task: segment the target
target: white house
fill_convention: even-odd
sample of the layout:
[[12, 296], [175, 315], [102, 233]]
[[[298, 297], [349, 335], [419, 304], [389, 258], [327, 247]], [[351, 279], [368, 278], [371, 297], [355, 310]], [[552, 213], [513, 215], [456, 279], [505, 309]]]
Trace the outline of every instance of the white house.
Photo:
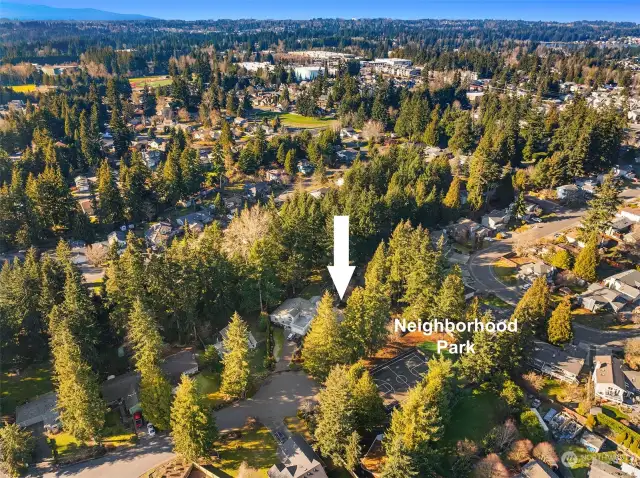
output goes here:
[[340, 130], [340, 135], [341, 139], [350, 139], [357, 140], [361, 137], [360, 136], [352, 127], [345, 127]]
[[114, 231], [108, 234], [107, 239], [109, 245], [117, 244], [118, 248], [125, 248], [127, 244], [126, 240], [126, 236], [125, 232], [117, 230], [119, 231]]
[[615, 358], [610, 354], [605, 355], [597, 355], [594, 360], [595, 366], [593, 373], [593, 381], [596, 396], [608, 401], [619, 403], [623, 403], [630, 394], [627, 390], [624, 373], [623, 373], [619, 359]]
[[286, 329], [300, 336], [304, 336], [308, 332], [311, 323], [317, 312], [317, 307], [321, 297], [316, 295], [309, 300], [300, 297], [286, 300], [269, 316], [272, 323], [282, 326]]
[[143, 151], [142, 154], [143, 159], [148, 167], [151, 169], [155, 169], [161, 160], [161, 151], [156, 149], [148, 149], [150, 150]]
[[[229, 325], [227, 326], [219, 332], [218, 336], [217, 341], [214, 346], [220, 356], [224, 356], [227, 352], [224, 348], [224, 340], [227, 338]], [[249, 349], [252, 350], [257, 347], [257, 342], [255, 338], [249, 330], [248, 337], [248, 341]]]
[[507, 208], [503, 210], [493, 210], [488, 214], [482, 217], [482, 225], [491, 229], [497, 230], [507, 224], [511, 218], [511, 214]]
[[609, 277], [604, 280], [605, 286], [620, 293], [628, 302], [637, 302], [640, 298], [640, 271], [634, 270], [627, 270]]
[[563, 185], [556, 188], [556, 194], [558, 199], [565, 199], [570, 198], [576, 195], [579, 191], [578, 185], [573, 184], [569, 184], [567, 185]]
[[76, 186], [76, 190], [79, 192], [89, 192], [90, 189], [89, 182], [86, 176], [77, 176], [74, 180]]

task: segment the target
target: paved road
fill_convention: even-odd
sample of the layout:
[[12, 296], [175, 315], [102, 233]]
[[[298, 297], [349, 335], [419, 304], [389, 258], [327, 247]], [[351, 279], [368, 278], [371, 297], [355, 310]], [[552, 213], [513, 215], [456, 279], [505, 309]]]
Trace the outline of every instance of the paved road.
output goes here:
[[302, 371], [288, 371], [272, 375], [252, 398], [238, 402], [231, 406], [215, 412], [216, 420], [219, 430], [225, 430], [243, 427], [248, 417], [256, 417], [267, 426], [271, 426], [281, 423], [286, 416], [295, 416], [297, 411], [306, 400], [313, 399], [319, 390], [319, 386]]
[[57, 471], [45, 472], [41, 474], [33, 474], [30, 476], [41, 476], [45, 478], [66, 477], [99, 478], [109, 477], [120, 478], [137, 478], [146, 471], [174, 457], [171, 441], [169, 436], [158, 436], [151, 438], [142, 437], [140, 442], [137, 446], [109, 453], [101, 458], [63, 468]]
[[[509, 238], [500, 241], [472, 255], [469, 264], [469, 270], [478, 287], [479, 291], [493, 293], [510, 304], [515, 305], [523, 295], [523, 291], [517, 287], [505, 285], [496, 277], [492, 265], [503, 256], [511, 251], [516, 243], [523, 243], [533, 242], [567, 229], [577, 226], [586, 212], [586, 208], [571, 210], [561, 208], [557, 211], [557, 216], [550, 221], [536, 225], [531, 229], [519, 234], [512, 234]], [[578, 342], [583, 341], [598, 344], [607, 344], [613, 346], [621, 346], [626, 338], [640, 336], [640, 330], [628, 331], [603, 331], [583, 326], [578, 324], [574, 324], [574, 340]], [[640, 188], [635, 187], [622, 191], [621, 198], [627, 202], [640, 197]], [[541, 206], [548, 207], [554, 204], [544, 200]]]

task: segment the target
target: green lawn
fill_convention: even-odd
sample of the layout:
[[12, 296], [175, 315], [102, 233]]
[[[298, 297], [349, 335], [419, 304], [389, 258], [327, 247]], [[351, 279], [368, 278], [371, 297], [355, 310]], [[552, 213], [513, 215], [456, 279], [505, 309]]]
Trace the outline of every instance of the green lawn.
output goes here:
[[51, 363], [43, 363], [30, 366], [18, 375], [13, 375], [4, 369], [0, 375], [0, 415], [9, 414], [14, 414], [16, 406], [21, 405], [38, 396], [44, 394], [53, 390], [53, 385], [51, 379]]
[[145, 84], [151, 88], [155, 87], [171, 85], [172, 80], [164, 75], [156, 76], [139, 77], [135, 78], [128, 78], [132, 88], [143, 87]]
[[259, 470], [260, 475], [266, 477], [268, 469], [274, 464], [279, 462], [277, 455], [277, 444], [267, 428], [261, 427], [255, 430], [246, 428], [240, 430], [241, 435], [238, 439], [221, 441], [217, 444], [216, 449], [220, 455], [220, 461], [215, 463], [216, 467], [229, 474], [236, 477], [240, 466], [245, 460], [250, 467]]
[[440, 445], [453, 453], [457, 442], [464, 439], [473, 440], [480, 446], [482, 440], [493, 427], [501, 423], [504, 419], [504, 410], [501, 405], [501, 399], [492, 392], [488, 390], [474, 389], [471, 395], [461, 398], [451, 410], [451, 418]]
[[594, 453], [587, 450], [582, 446], [571, 444], [564, 443], [557, 445], [557, 453], [559, 457], [568, 452], [573, 452], [577, 458], [577, 462], [569, 468], [574, 478], [587, 478], [591, 463], [594, 457], [607, 463], [612, 463], [615, 458], [616, 454], [615, 452]]
[[282, 123], [285, 126], [300, 128], [323, 128], [331, 126], [337, 121], [335, 119], [326, 117], [320, 118], [303, 116], [295, 113], [280, 113], [269, 111], [260, 111], [255, 114], [259, 118], [263, 118], [265, 117], [270, 119], [279, 116]]
[[197, 375], [195, 379], [201, 391], [209, 401], [211, 406], [214, 406], [224, 402], [225, 400], [224, 396], [219, 392], [220, 384], [220, 374], [212, 372], [202, 372]]
[[498, 297], [492, 294], [487, 296], [480, 299], [480, 302], [486, 305], [488, 305], [499, 308], [508, 308], [512, 307], [511, 305]]
[[[426, 341], [418, 345], [418, 348], [426, 354], [430, 358], [437, 355], [437, 342]], [[451, 353], [445, 348], [440, 354], [447, 358], [451, 358]]]
[[277, 327], [273, 327], [274, 348], [273, 353], [274, 358], [277, 360], [280, 358], [283, 352], [284, 346], [285, 337], [284, 333], [284, 329]]
[[57, 450], [60, 457], [66, 457], [73, 454], [81, 448], [87, 446], [84, 445], [70, 434], [63, 431], [55, 435], [49, 436], [54, 439], [57, 446]]

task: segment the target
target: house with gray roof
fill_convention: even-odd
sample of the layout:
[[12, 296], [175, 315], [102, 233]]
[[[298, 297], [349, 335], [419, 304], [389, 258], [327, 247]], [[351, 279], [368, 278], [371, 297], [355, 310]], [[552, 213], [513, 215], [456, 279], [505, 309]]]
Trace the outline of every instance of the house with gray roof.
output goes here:
[[628, 474], [617, 468], [611, 465], [599, 460], [595, 458], [592, 461], [590, 469], [588, 473], [588, 478], [633, 478], [633, 475]]
[[558, 476], [548, 465], [541, 461], [534, 459], [528, 463], [521, 468], [521, 473], [515, 477], [517, 478], [559, 478]]
[[57, 396], [55, 392], [49, 392], [25, 404], [21, 405], [16, 408], [16, 424], [22, 427], [28, 427], [35, 424], [42, 423], [46, 428], [57, 424], [59, 419], [59, 414], [56, 409], [57, 401]]
[[304, 439], [300, 434], [293, 434], [290, 438], [279, 447], [278, 454], [281, 462], [272, 466], [267, 472], [268, 478], [299, 478], [303, 477], [320, 478], [327, 478], [327, 475], [318, 457], [309, 444]]
[[627, 389], [625, 374], [623, 373], [620, 360], [610, 354], [595, 355], [594, 361], [595, 363], [593, 374], [593, 382], [596, 396], [604, 400], [611, 401], [617, 403], [624, 403], [634, 393]]
[[578, 383], [578, 377], [585, 363], [585, 352], [576, 347], [568, 346], [564, 350], [542, 341], [535, 341], [532, 353], [528, 356], [527, 361], [534, 369], [558, 379], [571, 383]]

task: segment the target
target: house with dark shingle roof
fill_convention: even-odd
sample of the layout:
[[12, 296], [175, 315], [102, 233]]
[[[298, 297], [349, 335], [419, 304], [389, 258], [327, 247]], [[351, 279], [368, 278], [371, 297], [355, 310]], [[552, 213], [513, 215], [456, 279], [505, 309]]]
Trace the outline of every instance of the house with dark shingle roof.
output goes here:
[[269, 478], [298, 478], [302, 477], [323, 478], [327, 478], [327, 475], [316, 454], [308, 443], [304, 439], [301, 435], [295, 434], [280, 446], [278, 455], [281, 459], [281, 463], [275, 464], [268, 470], [267, 474]]

